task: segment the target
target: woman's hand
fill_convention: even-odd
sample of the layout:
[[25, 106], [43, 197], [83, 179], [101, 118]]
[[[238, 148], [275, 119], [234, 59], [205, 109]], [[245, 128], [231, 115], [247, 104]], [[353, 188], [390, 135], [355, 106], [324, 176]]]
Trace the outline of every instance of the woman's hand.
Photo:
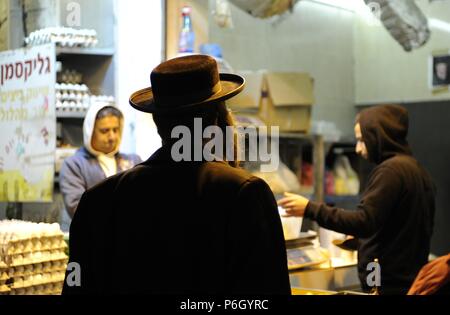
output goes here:
[[309, 202], [310, 201], [306, 198], [302, 196], [286, 192], [284, 193], [285, 197], [281, 199], [277, 202], [279, 206], [281, 206], [286, 212], [286, 217], [294, 216], [299, 217], [303, 217], [305, 212], [305, 210]]

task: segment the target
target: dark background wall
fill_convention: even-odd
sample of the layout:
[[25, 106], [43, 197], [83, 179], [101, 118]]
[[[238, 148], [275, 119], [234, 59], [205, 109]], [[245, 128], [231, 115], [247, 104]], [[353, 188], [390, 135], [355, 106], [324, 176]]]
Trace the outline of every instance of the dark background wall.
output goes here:
[[409, 141], [415, 156], [430, 173], [437, 187], [436, 211], [434, 233], [432, 240], [432, 253], [439, 255], [450, 253], [450, 99], [449, 101], [401, 104], [409, 110], [410, 120]]

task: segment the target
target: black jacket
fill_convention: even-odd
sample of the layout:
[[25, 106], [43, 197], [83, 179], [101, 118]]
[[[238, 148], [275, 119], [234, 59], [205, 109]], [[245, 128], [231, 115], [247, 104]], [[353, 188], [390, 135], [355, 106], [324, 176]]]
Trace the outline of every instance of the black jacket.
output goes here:
[[133, 293], [210, 294], [290, 294], [290, 289], [286, 253], [281, 223], [273, 194], [265, 182], [223, 162], [172, 162], [166, 150], [161, 149], [147, 161], [128, 171], [112, 177], [86, 192], [81, 199], [70, 228], [70, 262], [79, 262], [81, 269], [81, 287], [68, 287], [66, 280], [62, 294]]
[[369, 177], [369, 181], [356, 211], [334, 208], [321, 204], [310, 202], [306, 210], [305, 216], [314, 219], [323, 227], [360, 238], [360, 244], [358, 252], [358, 267], [360, 280], [363, 287], [368, 290], [366, 279], [371, 270], [367, 270], [368, 264], [378, 258], [381, 269], [381, 285], [382, 293], [406, 293], [420, 269], [428, 260], [435, 208], [435, 188], [429, 175], [413, 157], [406, 139], [408, 128], [408, 115], [404, 108], [397, 106], [378, 106], [361, 111], [359, 119], [363, 140], [366, 145], [370, 160], [377, 164]]

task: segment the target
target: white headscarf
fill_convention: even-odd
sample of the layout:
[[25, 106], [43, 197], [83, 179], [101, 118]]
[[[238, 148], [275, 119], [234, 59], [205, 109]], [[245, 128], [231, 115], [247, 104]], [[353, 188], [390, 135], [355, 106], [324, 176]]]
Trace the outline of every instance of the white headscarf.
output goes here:
[[[120, 121], [120, 131], [119, 140], [114, 150], [107, 154], [97, 151], [92, 147], [92, 138], [94, 130], [97, 115], [99, 111], [106, 107], [112, 106], [102, 103], [93, 103], [88, 110], [85, 117], [83, 125], [83, 139], [84, 145], [89, 152], [95, 156], [96, 156], [102, 169], [107, 177], [108, 177], [117, 173], [117, 164], [115, 158], [115, 156], [119, 151], [123, 128], [123, 117]], [[114, 108], [118, 109], [117, 107]]]

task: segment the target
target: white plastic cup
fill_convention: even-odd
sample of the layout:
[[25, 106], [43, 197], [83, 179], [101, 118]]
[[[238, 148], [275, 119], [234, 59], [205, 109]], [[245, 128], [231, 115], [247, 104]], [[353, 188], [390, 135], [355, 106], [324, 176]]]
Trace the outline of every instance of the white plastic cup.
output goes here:
[[283, 229], [283, 232], [285, 240], [289, 240], [298, 239], [300, 235], [303, 218], [304, 217], [283, 217], [286, 213], [284, 209], [282, 207], [278, 207]]

